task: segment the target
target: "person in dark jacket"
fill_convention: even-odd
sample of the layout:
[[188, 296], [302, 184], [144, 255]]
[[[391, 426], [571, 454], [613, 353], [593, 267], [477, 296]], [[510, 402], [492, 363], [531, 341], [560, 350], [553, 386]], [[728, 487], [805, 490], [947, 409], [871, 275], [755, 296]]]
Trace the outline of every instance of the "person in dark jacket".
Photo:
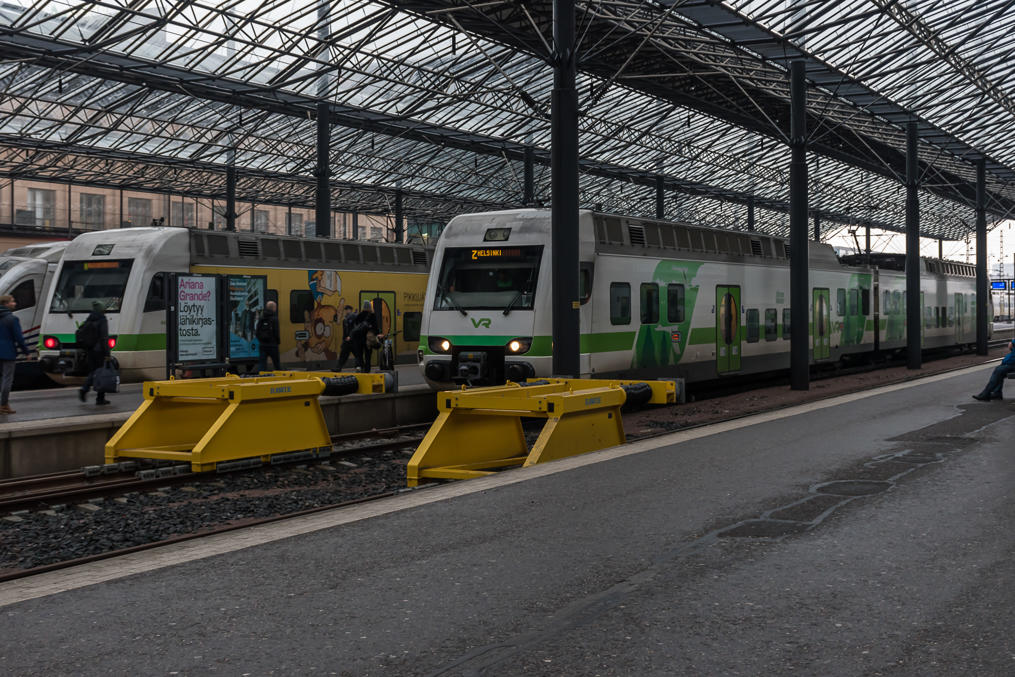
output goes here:
[[342, 321], [343, 334], [341, 347], [337, 362], [337, 371], [342, 371], [350, 355], [353, 357], [356, 368], [361, 368], [360, 355], [354, 348], [352, 337], [356, 323], [357, 315], [354, 308], [347, 304], [344, 309], [345, 314]]
[[1001, 364], [995, 367], [987, 384], [982, 392], [973, 396], [976, 400], [985, 401], [995, 399], [1003, 399], [1003, 388], [1004, 382], [1010, 373], [1015, 372], [1015, 338], [1008, 345], [1009, 351], [1002, 359]]
[[19, 320], [12, 312], [16, 307], [16, 302], [12, 295], [0, 295], [0, 365], [2, 365], [2, 375], [0, 375], [0, 414], [12, 414], [16, 413], [9, 405], [9, 395], [12, 387], [15, 371], [17, 350], [21, 350], [27, 356], [30, 352], [24, 341]]
[[367, 334], [372, 333], [377, 337], [379, 333], [377, 318], [370, 302], [366, 302], [360, 313], [356, 317], [352, 337], [354, 355], [359, 355], [359, 366], [361, 371], [368, 373], [371, 369], [371, 349], [367, 344]]
[[277, 312], [277, 304], [273, 301], [267, 301], [262, 316], [258, 322], [255, 334], [258, 341], [259, 356], [258, 371], [266, 371], [268, 358], [271, 358], [274, 370], [281, 369], [279, 352], [280, 340], [280, 333]]
[[[92, 310], [83, 323], [93, 323], [96, 328], [94, 335], [96, 339], [91, 346], [77, 346], [84, 351], [88, 370], [88, 377], [79, 391], [79, 398], [82, 402], [86, 401], [86, 395], [95, 383], [95, 377], [96, 371], [104, 366], [106, 358], [109, 354], [109, 335], [108, 322], [104, 312], [103, 304], [93, 301]], [[106, 399], [104, 391], [96, 387], [96, 405], [107, 405], [111, 403]]]

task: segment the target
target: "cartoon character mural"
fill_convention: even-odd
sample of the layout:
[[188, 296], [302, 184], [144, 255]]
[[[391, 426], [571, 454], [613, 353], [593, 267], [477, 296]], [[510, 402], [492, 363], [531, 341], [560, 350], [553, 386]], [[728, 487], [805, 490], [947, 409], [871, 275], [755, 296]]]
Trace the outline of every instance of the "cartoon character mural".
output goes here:
[[308, 270], [308, 287], [313, 297], [313, 309], [304, 310], [304, 322], [306, 338], [297, 344], [296, 357], [299, 361], [310, 362], [337, 359], [338, 351], [342, 337], [340, 308], [344, 308], [345, 300], [341, 295], [341, 279], [337, 271], [329, 270]]

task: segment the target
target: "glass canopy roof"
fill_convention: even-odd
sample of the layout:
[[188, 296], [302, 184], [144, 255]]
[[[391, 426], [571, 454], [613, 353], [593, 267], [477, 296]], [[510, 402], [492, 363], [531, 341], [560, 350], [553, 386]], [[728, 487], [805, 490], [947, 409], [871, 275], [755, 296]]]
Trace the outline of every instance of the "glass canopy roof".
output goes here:
[[[329, 103], [333, 208], [388, 213], [397, 188], [410, 218], [442, 221], [460, 212], [519, 206], [523, 200], [526, 151], [534, 160], [535, 201], [550, 204], [552, 1], [297, 1], [16, 0], [0, 3], [0, 171], [6, 175], [214, 197], [225, 196], [225, 167], [236, 165], [238, 200], [310, 206], [314, 203], [317, 102]], [[905, 125], [914, 119], [921, 133], [921, 232], [930, 238], [963, 239], [974, 228], [975, 162], [986, 165], [988, 226], [1015, 214], [1015, 106], [1012, 101], [1015, 0], [878, 0], [578, 1], [581, 206], [637, 215], [654, 215], [656, 176], [664, 177], [666, 217], [744, 230], [751, 201], [759, 231], [788, 234], [788, 62], [799, 58], [807, 62], [810, 204], [826, 235], [864, 224], [901, 232], [905, 221]]]

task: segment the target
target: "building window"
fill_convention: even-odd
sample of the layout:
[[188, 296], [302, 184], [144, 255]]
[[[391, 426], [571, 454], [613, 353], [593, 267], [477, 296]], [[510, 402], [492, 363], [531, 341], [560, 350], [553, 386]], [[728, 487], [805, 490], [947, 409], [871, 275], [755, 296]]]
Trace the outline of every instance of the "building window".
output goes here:
[[269, 210], [255, 209], [254, 212], [254, 231], [260, 233], [264, 233], [268, 232], [269, 226]]
[[610, 316], [611, 324], [616, 325], [623, 325], [630, 324], [631, 318], [631, 296], [630, 285], [627, 283], [611, 283], [610, 288]]
[[82, 225], [89, 227], [96, 227], [101, 228], [104, 224], [104, 206], [105, 196], [100, 194], [80, 193], [79, 196], [80, 218]]
[[659, 322], [659, 289], [657, 284], [653, 283], [642, 283], [640, 289], [640, 299], [641, 303], [640, 310], [642, 324], [654, 324]]
[[195, 226], [195, 207], [193, 203], [183, 201], [175, 202], [170, 203], [170, 212], [171, 224], [174, 226], [181, 226], [191, 228]]
[[152, 203], [150, 199], [129, 197], [127, 201], [128, 211], [128, 217], [130, 224], [135, 227], [151, 225], [152, 219]]
[[27, 192], [28, 202], [28, 210], [32, 215], [33, 225], [50, 227], [55, 225], [55, 212], [56, 190], [29, 188]]
[[287, 221], [287, 234], [291, 235], [295, 234], [299, 234], [303, 232], [303, 214], [299, 213], [287, 213], [286, 217]]

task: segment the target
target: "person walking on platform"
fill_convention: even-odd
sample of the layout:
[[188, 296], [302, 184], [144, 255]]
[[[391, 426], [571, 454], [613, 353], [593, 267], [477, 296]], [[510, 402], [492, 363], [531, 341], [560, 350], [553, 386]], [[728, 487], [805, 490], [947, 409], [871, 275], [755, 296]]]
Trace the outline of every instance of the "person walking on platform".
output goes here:
[[1008, 343], [1009, 351], [1002, 359], [1001, 364], [995, 368], [984, 390], [978, 394], [973, 395], [974, 399], [985, 401], [995, 399], [1003, 399], [1003, 384], [1008, 375], [1015, 372], [1015, 338]]
[[342, 322], [342, 326], [343, 334], [341, 347], [337, 363], [337, 371], [343, 371], [346, 363], [350, 355], [353, 357], [356, 368], [361, 368], [360, 355], [354, 348], [352, 336], [355, 328], [357, 315], [354, 308], [347, 304], [344, 309], [344, 316]]
[[259, 356], [258, 371], [262, 372], [266, 370], [268, 357], [272, 360], [274, 370], [281, 369], [279, 356], [280, 334], [277, 313], [277, 304], [273, 301], [267, 301], [262, 316], [257, 325], [255, 335], [258, 341]]
[[352, 338], [354, 354], [361, 356], [359, 362], [360, 370], [364, 372], [370, 372], [371, 352], [375, 347], [379, 347], [377, 319], [370, 302], [366, 302], [362, 310], [356, 317]]
[[96, 405], [107, 405], [111, 403], [105, 398], [105, 391], [99, 388], [96, 382], [96, 372], [104, 367], [106, 359], [109, 354], [109, 338], [108, 323], [102, 304], [98, 302], [93, 302], [92, 311], [75, 333], [75, 341], [78, 348], [84, 351], [88, 369], [88, 376], [85, 382], [79, 390], [79, 399], [84, 403], [88, 392], [94, 385], [96, 392]]
[[13, 382], [16, 364], [17, 350], [21, 350], [25, 354], [29, 356], [30, 352], [24, 341], [19, 320], [13, 313], [16, 306], [16, 302], [12, 295], [0, 295], [0, 364], [2, 368], [0, 375], [0, 414], [12, 414], [16, 413], [9, 405], [9, 397]]

